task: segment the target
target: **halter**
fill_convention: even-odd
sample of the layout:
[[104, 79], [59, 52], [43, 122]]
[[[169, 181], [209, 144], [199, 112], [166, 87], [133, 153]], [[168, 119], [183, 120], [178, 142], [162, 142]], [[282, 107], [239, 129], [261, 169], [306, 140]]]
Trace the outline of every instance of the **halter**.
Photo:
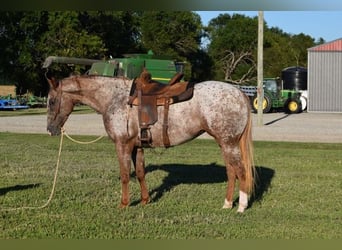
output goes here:
[[60, 112], [61, 106], [62, 93], [62, 89], [61, 82], [59, 82], [58, 87], [56, 89], [57, 92], [56, 101], [58, 101], [58, 105], [55, 112], [54, 116], [54, 120], [55, 120], [57, 116]]

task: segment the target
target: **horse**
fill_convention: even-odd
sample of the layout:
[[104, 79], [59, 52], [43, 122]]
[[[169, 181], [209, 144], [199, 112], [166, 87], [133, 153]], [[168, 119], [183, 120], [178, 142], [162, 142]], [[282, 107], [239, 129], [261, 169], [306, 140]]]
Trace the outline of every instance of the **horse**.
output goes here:
[[[168, 116], [168, 133], [170, 146], [176, 146], [189, 141], [206, 132], [214, 138], [220, 147], [225, 166], [228, 183], [222, 209], [233, 208], [233, 199], [236, 179], [239, 183], [239, 203], [237, 212], [243, 213], [248, 206], [248, 201], [254, 187], [255, 168], [253, 162], [253, 150], [251, 112], [248, 97], [237, 88], [227, 83], [216, 81], [205, 81], [194, 84], [193, 97], [187, 101], [170, 105]], [[120, 169], [121, 191], [121, 199], [119, 207], [124, 208], [130, 205], [129, 182], [132, 162], [140, 186], [142, 206], [150, 201], [148, 189], [145, 180], [145, 170], [144, 149], [139, 141], [138, 106], [128, 105], [128, 101], [133, 79], [118, 77], [80, 75], [78, 76], [70, 76], [62, 79], [46, 78], [50, 86], [48, 95], [47, 130], [50, 135], [60, 135], [63, 126], [72, 112], [75, 105], [81, 103], [89, 106], [102, 115], [104, 125], [107, 135], [114, 143]], [[150, 129], [153, 139], [150, 147], [164, 147], [162, 130], [163, 122], [163, 114], [162, 107], [158, 107], [158, 116], [162, 117]]]

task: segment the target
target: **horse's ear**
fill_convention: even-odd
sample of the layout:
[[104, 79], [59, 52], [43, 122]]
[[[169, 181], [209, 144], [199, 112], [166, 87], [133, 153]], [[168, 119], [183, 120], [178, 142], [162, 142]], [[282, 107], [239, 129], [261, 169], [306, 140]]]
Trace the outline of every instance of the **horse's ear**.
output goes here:
[[57, 89], [58, 85], [58, 81], [55, 81], [57, 80], [53, 77], [50, 78], [52, 79], [47, 78], [47, 80], [49, 84], [51, 89]]

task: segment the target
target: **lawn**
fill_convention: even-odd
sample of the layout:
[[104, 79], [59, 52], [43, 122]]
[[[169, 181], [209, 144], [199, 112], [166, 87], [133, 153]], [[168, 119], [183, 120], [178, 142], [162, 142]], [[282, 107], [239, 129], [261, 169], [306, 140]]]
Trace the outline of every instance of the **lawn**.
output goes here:
[[[0, 239], [247, 239], [341, 239], [342, 231], [341, 210], [342, 206], [341, 171], [342, 163], [341, 144], [273, 142], [255, 142], [255, 163], [259, 177], [255, 194], [252, 198], [251, 205], [244, 214], [238, 214], [235, 207], [231, 210], [222, 210], [226, 186], [225, 170], [218, 146], [213, 140], [195, 140], [183, 145], [168, 149], [145, 150], [147, 181], [152, 199], [151, 203], [144, 207], [139, 204], [140, 194], [139, 185], [135, 178], [133, 169], [130, 186], [131, 204], [127, 209], [119, 209], [120, 193], [119, 169], [112, 143], [106, 138], [89, 145], [79, 145], [65, 139], [63, 147], [55, 194], [49, 206], [43, 209], [8, 211], [3, 209], [25, 206], [40, 206], [45, 203], [50, 194], [58, 154], [59, 137], [50, 137], [43, 135], [0, 133]], [[81, 140], [91, 140], [95, 137], [83, 136], [75, 136]]]

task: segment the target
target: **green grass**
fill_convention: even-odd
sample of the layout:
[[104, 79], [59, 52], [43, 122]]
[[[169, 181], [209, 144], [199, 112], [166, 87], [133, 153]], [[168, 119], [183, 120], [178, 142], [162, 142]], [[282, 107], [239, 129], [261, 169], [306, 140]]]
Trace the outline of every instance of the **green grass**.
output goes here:
[[[105, 138], [94, 144], [88, 145], [79, 145], [65, 139], [62, 154], [55, 196], [47, 208], [34, 210], [0, 211], [0, 239], [91, 239], [95, 238], [104, 239], [340, 239], [342, 234], [341, 207], [341, 191], [342, 144], [299, 143], [281, 142], [255, 142], [255, 161], [259, 177], [258, 186], [250, 208], [243, 214], [236, 213], [236, 206], [231, 210], [222, 210], [226, 186], [225, 170], [218, 146], [211, 140], [196, 140], [180, 146], [168, 149], [145, 150], [146, 168], [148, 172], [146, 177], [151, 195], [152, 202], [144, 207], [139, 204], [140, 195], [139, 186], [132, 169], [131, 194], [131, 206], [126, 209], [119, 209], [120, 193], [119, 169], [113, 144]], [[0, 133], [0, 209], [27, 206], [39, 206], [45, 203], [50, 193], [57, 159], [60, 138], [43, 135]], [[77, 139], [89, 140], [95, 137], [76, 136]]]

